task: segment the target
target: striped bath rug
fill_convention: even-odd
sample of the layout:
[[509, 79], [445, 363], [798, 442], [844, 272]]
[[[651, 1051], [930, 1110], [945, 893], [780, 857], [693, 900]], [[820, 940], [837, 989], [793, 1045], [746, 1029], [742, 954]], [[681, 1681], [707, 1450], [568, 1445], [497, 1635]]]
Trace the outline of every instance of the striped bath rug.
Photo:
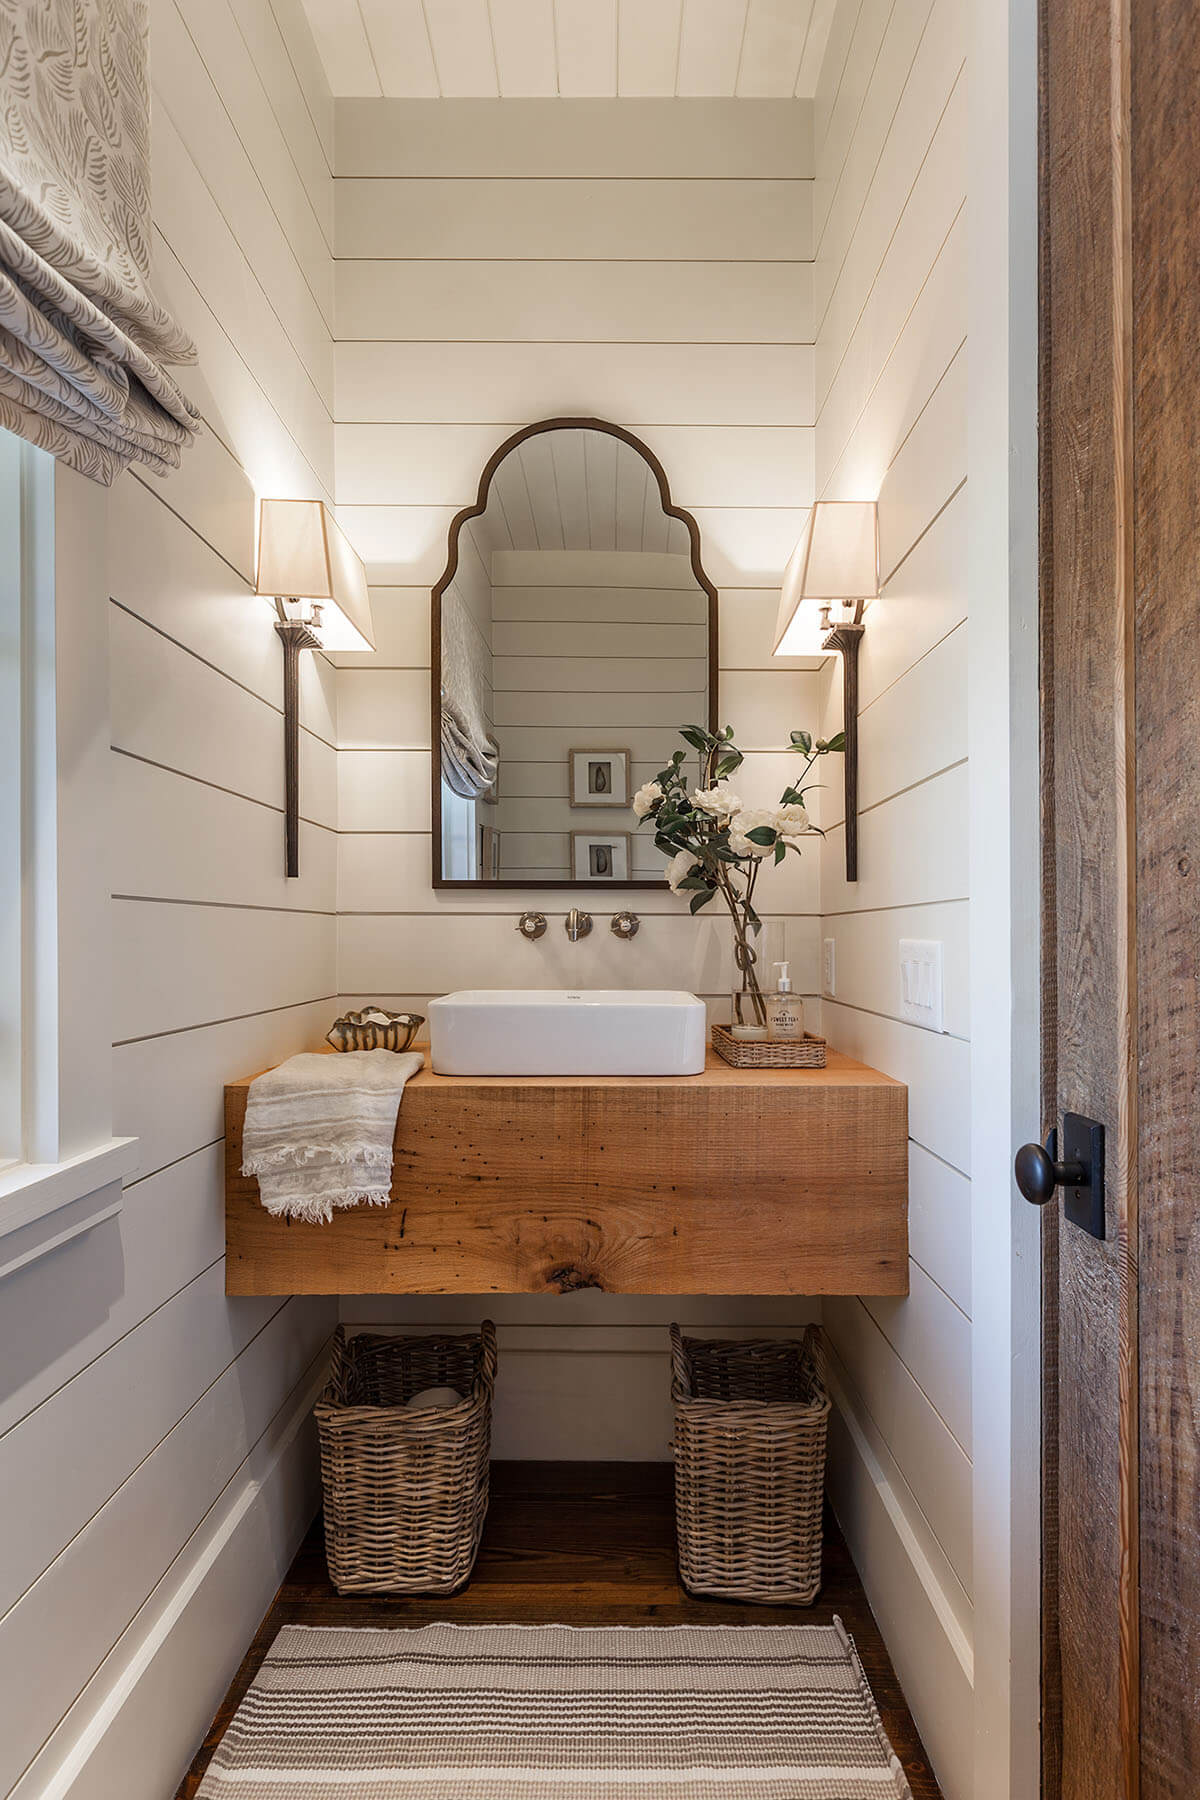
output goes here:
[[833, 1626], [600, 1628], [435, 1625], [411, 1629], [283, 1628], [214, 1755], [196, 1800], [911, 1800], [909, 1785], [885, 1735], [851, 1639], [837, 1620]]

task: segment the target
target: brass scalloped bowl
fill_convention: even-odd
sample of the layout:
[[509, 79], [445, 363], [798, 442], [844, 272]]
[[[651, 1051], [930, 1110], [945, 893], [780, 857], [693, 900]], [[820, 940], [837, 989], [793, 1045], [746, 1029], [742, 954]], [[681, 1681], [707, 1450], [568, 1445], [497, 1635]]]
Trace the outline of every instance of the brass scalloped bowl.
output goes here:
[[425, 1019], [423, 1015], [406, 1012], [394, 1013], [376, 1005], [359, 1011], [351, 1012], [336, 1020], [325, 1038], [338, 1052], [382, 1049], [395, 1052], [407, 1050]]

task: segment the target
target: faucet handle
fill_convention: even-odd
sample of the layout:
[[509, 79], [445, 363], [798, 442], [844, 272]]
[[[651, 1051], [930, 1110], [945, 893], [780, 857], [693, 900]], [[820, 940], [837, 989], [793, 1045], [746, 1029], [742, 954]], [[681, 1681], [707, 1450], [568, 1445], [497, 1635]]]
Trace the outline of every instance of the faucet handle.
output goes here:
[[535, 941], [545, 934], [547, 927], [547, 921], [544, 913], [529, 911], [525, 911], [520, 916], [516, 925], [518, 932], [529, 941]]
[[610, 922], [610, 928], [613, 934], [622, 940], [629, 941], [636, 935], [640, 928], [640, 920], [637, 914], [630, 911], [624, 910], [613, 915]]

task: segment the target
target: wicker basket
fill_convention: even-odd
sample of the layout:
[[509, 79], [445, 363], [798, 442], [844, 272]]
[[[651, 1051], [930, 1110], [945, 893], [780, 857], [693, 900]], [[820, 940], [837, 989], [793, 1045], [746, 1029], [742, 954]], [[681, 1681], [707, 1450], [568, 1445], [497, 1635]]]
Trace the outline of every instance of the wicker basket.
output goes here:
[[[446, 1337], [348, 1336], [340, 1325], [335, 1333], [330, 1381], [314, 1411], [319, 1429], [327, 1563], [338, 1593], [365, 1592], [450, 1594], [467, 1582], [478, 1552], [488, 1503], [491, 1411], [497, 1361], [495, 1327], [485, 1320], [478, 1335]], [[437, 1386], [451, 1386], [468, 1397], [447, 1409], [407, 1412], [405, 1403], [418, 1392]]]
[[808, 1605], [820, 1590], [826, 1433], [830, 1404], [822, 1379], [823, 1356], [819, 1328], [810, 1325], [801, 1341], [721, 1341], [688, 1339], [672, 1324], [676, 1523], [680, 1572], [684, 1585], [694, 1593], [758, 1603]]
[[725, 1025], [713, 1024], [711, 1031], [712, 1047], [720, 1057], [732, 1066], [740, 1068], [792, 1069], [799, 1068], [819, 1069], [826, 1067], [826, 1039], [806, 1032], [802, 1040], [787, 1041], [737, 1038]]

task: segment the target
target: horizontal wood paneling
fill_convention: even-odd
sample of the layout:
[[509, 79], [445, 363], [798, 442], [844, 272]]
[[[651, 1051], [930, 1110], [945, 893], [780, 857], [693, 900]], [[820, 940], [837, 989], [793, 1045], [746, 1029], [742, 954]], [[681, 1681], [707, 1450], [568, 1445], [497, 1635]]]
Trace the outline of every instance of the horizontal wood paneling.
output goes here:
[[586, 259], [772, 262], [811, 261], [811, 183], [799, 180], [547, 180], [540, 176], [530, 179], [338, 179], [336, 254], [341, 259]]
[[860, 1299], [826, 1298], [822, 1309], [825, 1328], [836, 1355], [863, 1408], [877, 1428], [891, 1458], [928, 1525], [929, 1532], [946, 1557], [966, 1598], [972, 1588], [971, 1460], [906, 1364], [900, 1359]]
[[459, 99], [434, 103], [367, 99], [339, 100], [336, 107], [336, 169], [341, 177], [477, 177], [482, 173], [511, 178], [554, 176], [578, 178], [803, 180], [813, 175], [811, 111], [807, 104], [775, 99], [749, 104], [725, 100], [584, 100], [564, 109], [536, 100]]
[[[953, 1800], [974, 1792], [970, 1686], [972, 1622], [971, 1316], [969, 899], [966, 740], [966, 314], [967, 308], [965, 7], [953, 0], [866, 0], [836, 17], [814, 110], [818, 149], [814, 188], [815, 492], [829, 500], [878, 496], [883, 589], [868, 612], [860, 669], [859, 880], [846, 883], [840, 783], [822, 794], [821, 933], [835, 942], [836, 998], [822, 997], [823, 1030], [838, 1047], [894, 1074], [909, 1084], [910, 1294], [904, 1301], [829, 1300], [825, 1309], [844, 1415], [830, 1431], [830, 1491], [939, 1777]], [[900, 938], [937, 940], [943, 946], [944, 1033], [900, 1019]], [[824, 731], [840, 722], [840, 682], [828, 677]]]
[[[294, 1332], [288, 1307], [198, 1399], [0, 1623], [0, 1649], [9, 1673], [0, 1693], [0, 1780], [10, 1787], [61, 1717], [63, 1693], [73, 1698], [93, 1672], [278, 1411], [281, 1381], [285, 1395], [315, 1355], [311, 1332]], [[87, 1606], [79, 1606], [79, 1594], [86, 1591]]]
[[351, 261], [339, 263], [336, 278], [336, 330], [338, 339], [549, 342], [600, 341], [642, 344], [661, 342], [811, 344], [811, 265], [781, 264], [562, 261], [546, 260], [517, 263], [493, 261]]
[[337, 417], [343, 421], [493, 423], [563, 416], [596, 416], [618, 420], [632, 427], [667, 423], [708, 426], [805, 426], [813, 424], [813, 352], [810, 344], [459, 343], [349, 342], [337, 346]]
[[113, 906], [114, 965], [117, 983], [113, 1041], [119, 1043], [272, 1009], [335, 992], [336, 983], [330, 915], [272, 909], [116, 900]]

